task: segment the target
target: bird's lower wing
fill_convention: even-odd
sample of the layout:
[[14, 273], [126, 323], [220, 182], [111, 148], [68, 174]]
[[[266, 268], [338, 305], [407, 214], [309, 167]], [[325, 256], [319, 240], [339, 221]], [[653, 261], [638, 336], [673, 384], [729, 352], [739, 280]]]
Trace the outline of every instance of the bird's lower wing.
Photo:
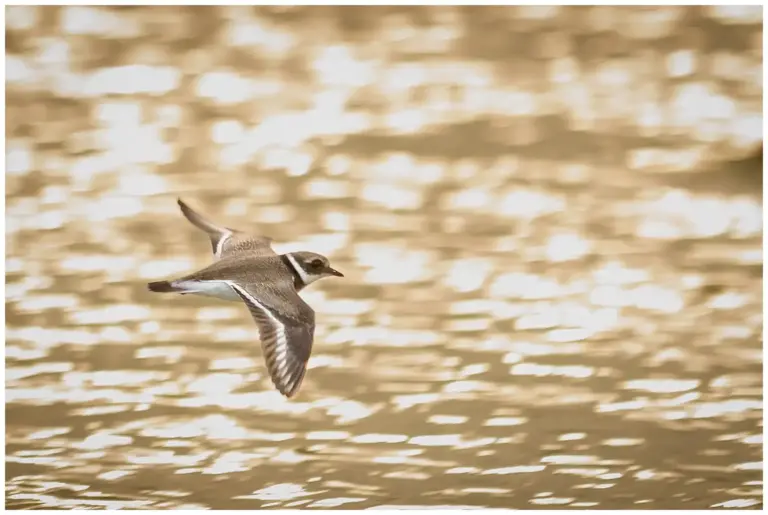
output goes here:
[[308, 361], [312, 348], [314, 329], [314, 312], [295, 292], [287, 288], [284, 293], [294, 293], [295, 299], [288, 297], [292, 303], [299, 302], [298, 307], [304, 309], [305, 316], [301, 319], [286, 315], [273, 307], [279, 299], [273, 289], [267, 290], [267, 295], [260, 291], [258, 299], [249, 287], [230, 282], [232, 288], [245, 303], [259, 328], [264, 356], [272, 381], [280, 393], [290, 398], [298, 391], [305, 375]]

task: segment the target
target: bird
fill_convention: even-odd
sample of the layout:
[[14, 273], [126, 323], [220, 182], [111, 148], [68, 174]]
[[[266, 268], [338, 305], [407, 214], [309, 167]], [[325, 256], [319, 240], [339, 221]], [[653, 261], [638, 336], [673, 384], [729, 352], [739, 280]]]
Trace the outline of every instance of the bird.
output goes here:
[[303, 288], [322, 278], [331, 276], [344, 277], [342, 273], [331, 267], [327, 257], [313, 252], [303, 251], [278, 254], [271, 248], [272, 238], [248, 233], [218, 225], [191, 208], [179, 197], [177, 202], [185, 219], [209, 236], [214, 258], [213, 263], [200, 270], [176, 279], [151, 282], [147, 285], [150, 292], [192, 294], [245, 303], [258, 328], [264, 356], [270, 377], [277, 390], [285, 397], [292, 398], [298, 391], [304, 378], [313, 343], [315, 324], [315, 312], [298, 294]]

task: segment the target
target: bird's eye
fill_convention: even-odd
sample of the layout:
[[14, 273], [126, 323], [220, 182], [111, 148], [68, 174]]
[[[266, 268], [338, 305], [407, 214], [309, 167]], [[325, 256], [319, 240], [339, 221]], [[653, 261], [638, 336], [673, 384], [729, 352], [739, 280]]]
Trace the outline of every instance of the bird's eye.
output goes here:
[[315, 269], [318, 269], [322, 267], [324, 265], [323, 264], [322, 260], [318, 259], [315, 259], [310, 262], [310, 266]]

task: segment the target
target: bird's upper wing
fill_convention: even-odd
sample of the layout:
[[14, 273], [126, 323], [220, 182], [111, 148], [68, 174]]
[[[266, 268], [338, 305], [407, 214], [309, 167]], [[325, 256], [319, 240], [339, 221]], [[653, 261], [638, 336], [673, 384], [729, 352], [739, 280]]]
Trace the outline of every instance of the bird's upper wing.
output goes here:
[[211, 241], [212, 249], [216, 260], [243, 252], [256, 256], [266, 256], [277, 255], [271, 247], [272, 238], [262, 236], [252, 236], [237, 230], [219, 226], [209, 220], [194, 210], [178, 198], [178, 204], [184, 216], [194, 225], [208, 234]]
[[[288, 282], [267, 286], [263, 284], [258, 288], [229, 281], [230, 285], [246, 304], [259, 328], [265, 360], [273, 383], [282, 394], [290, 398], [298, 391], [305, 374], [312, 347], [315, 322], [314, 312], [310, 306], [305, 303]], [[288, 303], [290, 309], [278, 309]]]

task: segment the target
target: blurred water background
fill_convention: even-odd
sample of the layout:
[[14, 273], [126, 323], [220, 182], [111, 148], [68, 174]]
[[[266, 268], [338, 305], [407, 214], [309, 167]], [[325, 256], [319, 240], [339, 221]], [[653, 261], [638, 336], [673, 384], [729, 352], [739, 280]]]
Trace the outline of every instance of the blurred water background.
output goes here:
[[[762, 9], [758, 7], [45, 7], [6, 7], [6, 501], [8, 508], [367, 508], [371, 507], [762, 508]], [[178, 213], [177, 196], [224, 224], [273, 236], [278, 249], [324, 252], [347, 278], [319, 282], [302, 293], [318, 314], [314, 352], [301, 393], [292, 402], [279, 397], [266, 375], [256, 328], [244, 306], [209, 299], [152, 295], [145, 282], [198, 269], [210, 261], [208, 241]]]

